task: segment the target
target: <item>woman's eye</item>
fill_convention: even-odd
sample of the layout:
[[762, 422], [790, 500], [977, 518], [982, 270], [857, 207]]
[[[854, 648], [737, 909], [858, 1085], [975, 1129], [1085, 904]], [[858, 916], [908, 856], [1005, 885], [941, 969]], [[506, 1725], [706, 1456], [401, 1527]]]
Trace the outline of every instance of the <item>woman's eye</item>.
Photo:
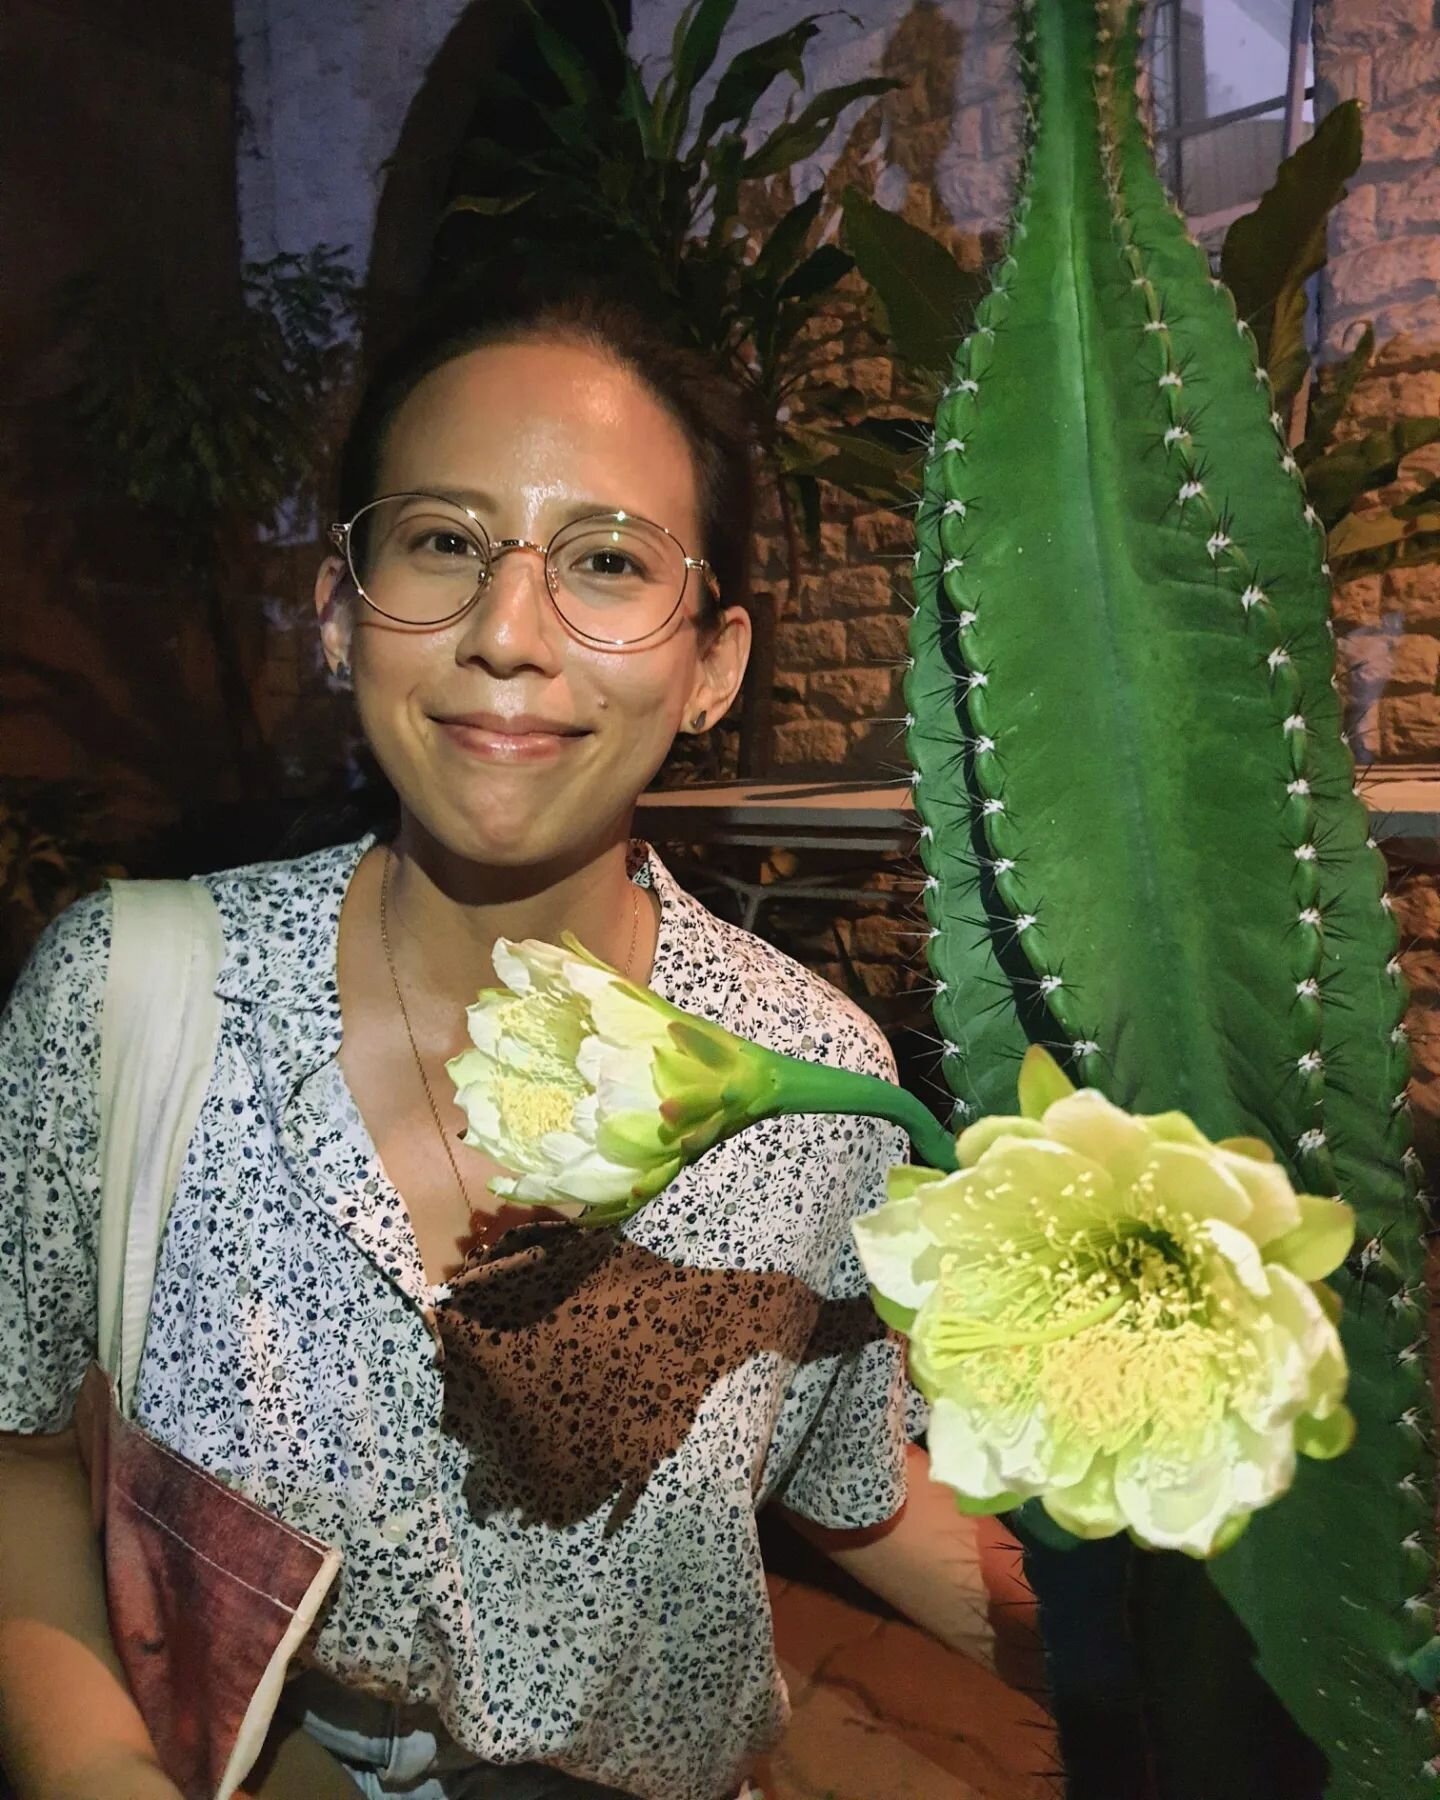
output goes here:
[[645, 570], [633, 557], [617, 550], [598, 550], [586, 554], [582, 561], [582, 566], [587, 573], [604, 577], [617, 577], [629, 574], [644, 579]]
[[413, 545], [416, 550], [444, 557], [473, 557], [478, 553], [473, 542], [460, 533], [443, 530], [432, 530], [421, 535]]

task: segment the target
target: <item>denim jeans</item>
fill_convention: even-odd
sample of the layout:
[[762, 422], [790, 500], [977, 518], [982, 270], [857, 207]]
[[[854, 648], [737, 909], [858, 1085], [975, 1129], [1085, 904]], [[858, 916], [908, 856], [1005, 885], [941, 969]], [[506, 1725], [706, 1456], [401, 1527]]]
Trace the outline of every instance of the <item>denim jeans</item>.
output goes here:
[[[590, 1800], [631, 1800], [626, 1792], [576, 1777], [539, 1763], [502, 1765], [482, 1761], [449, 1738], [437, 1716], [427, 1707], [387, 1702], [347, 1688], [317, 1671], [306, 1671], [286, 1684], [282, 1710], [340, 1760], [367, 1800]], [[734, 1800], [764, 1800], [759, 1791], [746, 1783]]]

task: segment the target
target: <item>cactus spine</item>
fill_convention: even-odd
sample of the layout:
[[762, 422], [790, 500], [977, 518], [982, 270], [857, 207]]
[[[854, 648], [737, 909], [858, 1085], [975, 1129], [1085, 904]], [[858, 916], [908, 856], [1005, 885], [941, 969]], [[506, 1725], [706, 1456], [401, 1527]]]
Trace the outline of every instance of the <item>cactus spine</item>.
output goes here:
[[1307, 500], [1250, 333], [1161, 188], [1136, 98], [1140, 8], [1130, 0], [1025, 0], [1017, 15], [1027, 126], [1009, 243], [939, 401], [919, 512], [907, 717], [944, 1070], [963, 1119], [1012, 1106], [1016, 1062], [1030, 1040], [1064, 1054], [1077, 1078], [1142, 1111], [1181, 1107], [1211, 1136], [1261, 1135], [1309, 1192], [1339, 1192], [1357, 1209], [1359, 1252], [1341, 1281], [1358, 1441], [1339, 1463], [1302, 1467], [1293, 1491], [1208, 1570], [1254, 1641], [1260, 1674], [1324, 1754], [1338, 1800], [1385, 1800], [1422, 1791], [1432, 1735], [1406, 1660], [1431, 1639], [1429, 1414], [1423, 1372], [1421, 1217], [1406, 1103], [1405, 997], [1380, 855], [1370, 839], [1334, 687], [1323, 527]]

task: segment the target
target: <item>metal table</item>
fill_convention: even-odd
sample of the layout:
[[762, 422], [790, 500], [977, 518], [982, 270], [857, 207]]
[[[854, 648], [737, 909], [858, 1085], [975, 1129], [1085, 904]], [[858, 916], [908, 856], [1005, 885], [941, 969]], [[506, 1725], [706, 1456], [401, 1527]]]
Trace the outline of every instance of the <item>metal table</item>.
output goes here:
[[[642, 795], [636, 825], [644, 836], [662, 841], [739, 847], [862, 852], [866, 861], [912, 850], [918, 825], [910, 784], [893, 782], [792, 780], [773, 776], [762, 781], [704, 784]], [[1359, 771], [1359, 784], [1371, 816], [1373, 833], [1388, 853], [1409, 861], [1440, 865], [1440, 764], [1370, 766]], [[706, 877], [742, 896], [744, 926], [752, 929], [762, 906], [780, 898], [884, 899], [883, 892], [857, 887], [852, 880], [831, 881], [798, 875], [759, 885], [718, 869], [706, 869]]]

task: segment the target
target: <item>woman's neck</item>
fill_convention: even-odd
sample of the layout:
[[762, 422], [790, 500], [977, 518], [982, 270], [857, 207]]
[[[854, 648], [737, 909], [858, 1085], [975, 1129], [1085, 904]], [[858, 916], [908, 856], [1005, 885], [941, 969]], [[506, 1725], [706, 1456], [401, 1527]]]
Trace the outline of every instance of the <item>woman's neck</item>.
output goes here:
[[[492, 956], [495, 939], [558, 941], [569, 931], [591, 952], [642, 984], [650, 977], [659, 917], [649, 892], [638, 888], [627, 877], [628, 831], [568, 864], [519, 869], [482, 867], [455, 856], [406, 818], [389, 853], [387, 908], [389, 935], [403, 939], [410, 982], [439, 997], [470, 996], [481, 988], [497, 985]], [[385, 877], [385, 850], [377, 847], [376, 900]]]

